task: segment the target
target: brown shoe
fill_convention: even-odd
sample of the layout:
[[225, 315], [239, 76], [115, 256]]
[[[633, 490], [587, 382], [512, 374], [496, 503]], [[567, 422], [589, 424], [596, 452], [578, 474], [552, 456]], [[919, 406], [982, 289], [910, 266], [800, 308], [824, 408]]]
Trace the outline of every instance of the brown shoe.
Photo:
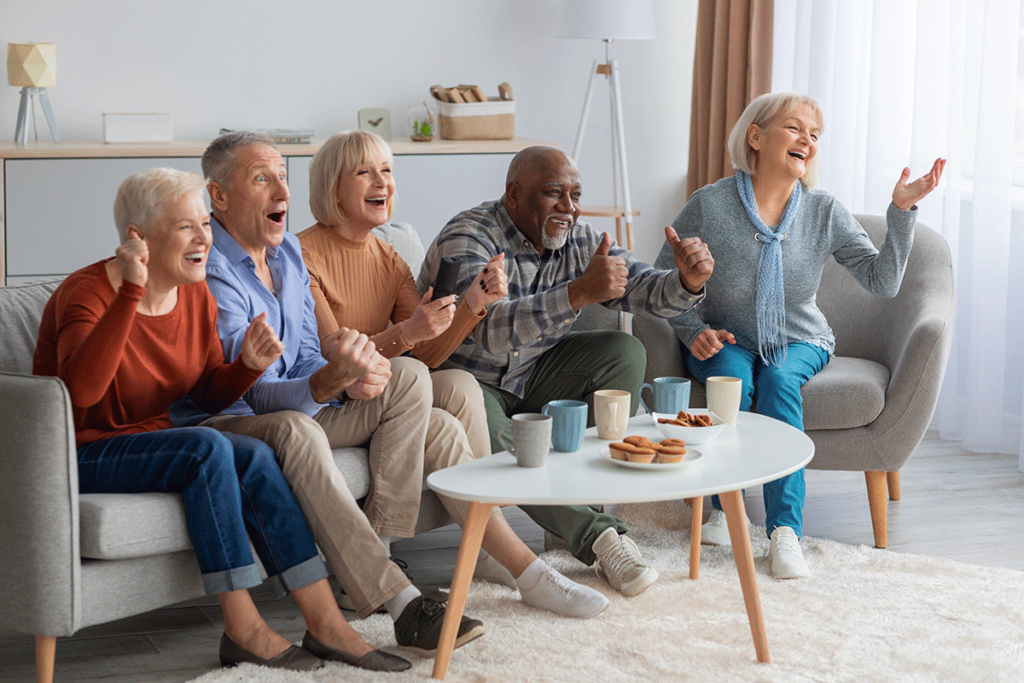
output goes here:
[[321, 642], [307, 631], [303, 639], [302, 646], [321, 659], [329, 661], [339, 661], [360, 668], [376, 671], [403, 671], [411, 668], [411, 663], [404, 659], [378, 649], [370, 652], [362, 657], [357, 657], [330, 647]]
[[250, 652], [236, 643], [224, 633], [220, 642], [219, 655], [222, 665], [227, 666], [234, 666], [241, 663], [248, 663], [275, 668], [304, 671], [320, 669], [324, 664], [323, 660], [307, 650], [301, 647], [293, 645], [279, 655], [270, 659], [264, 659]]

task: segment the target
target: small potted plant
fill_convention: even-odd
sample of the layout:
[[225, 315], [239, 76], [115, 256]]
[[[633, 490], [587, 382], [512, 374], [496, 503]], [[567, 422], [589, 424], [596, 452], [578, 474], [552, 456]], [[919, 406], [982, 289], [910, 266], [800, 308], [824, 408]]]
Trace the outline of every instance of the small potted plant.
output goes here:
[[411, 110], [408, 115], [408, 119], [410, 130], [410, 137], [413, 141], [422, 142], [432, 141], [435, 133], [435, 120], [431, 109], [423, 100], [420, 105], [418, 105]]

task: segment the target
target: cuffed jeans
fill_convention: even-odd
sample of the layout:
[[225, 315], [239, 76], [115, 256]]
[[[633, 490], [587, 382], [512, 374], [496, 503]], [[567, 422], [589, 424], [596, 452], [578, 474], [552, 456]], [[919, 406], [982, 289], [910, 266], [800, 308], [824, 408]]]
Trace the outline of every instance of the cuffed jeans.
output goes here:
[[[631, 415], [635, 413], [638, 403], [637, 392], [643, 380], [646, 366], [646, 351], [638, 339], [624, 332], [603, 330], [571, 333], [538, 360], [530, 375], [522, 398], [481, 382], [487, 414], [492, 452], [506, 450], [496, 437], [502, 426], [511, 425], [511, 415], [526, 412], [540, 412], [547, 402], [558, 399], [582, 400], [588, 404], [588, 428], [594, 425], [593, 393], [602, 389], [618, 389], [628, 391], [632, 394]], [[573, 556], [588, 565], [593, 564], [596, 559], [592, 546], [597, 537], [611, 526], [620, 534], [628, 530], [627, 525], [615, 516], [601, 512], [601, 506], [519, 506], [542, 528], [565, 540]]]
[[[748, 412], [756, 399], [756, 413], [780, 420], [803, 431], [803, 421], [801, 388], [813, 376], [824, 368], [830, 357], [823, 348], [805, 342], [789, 344], [785, 361], [779, 366], [764, 364], [758, 355], [738, 345], [727, 344], [713, 356], [704, 361], [697, 360], [687, 349], [683, 349], [686, 366], [690, 373], [703, 384], [711, 376], [725, 376], [739, 378], [743, 383], [740, 410]], [[764, 501], [766, 513], [766, 531], [769, 536], [779, 526], [791, 527], [799, 538], [802, 534], [803, 510], [805, 499], [804, 469], [763, 485]], [[716, 509], [722, 509], [718, 497], [714, 496], [711, 501]]]
[[250, 538], [270, 578], [268, 582], [279, 595], [328, 577], [308, 525], [275, 460], [273, 449], [252, 437], [222, 433], [206, 427], [187, 427], [136, 434], [122, 435], [86, 444], [78, 448], [79, 489], [83, 493], [118, 493], [169, 492], [182, 494], [189, 536], [194, 546], [207, 595], [258, 586], [262, 581], [250, 549]]

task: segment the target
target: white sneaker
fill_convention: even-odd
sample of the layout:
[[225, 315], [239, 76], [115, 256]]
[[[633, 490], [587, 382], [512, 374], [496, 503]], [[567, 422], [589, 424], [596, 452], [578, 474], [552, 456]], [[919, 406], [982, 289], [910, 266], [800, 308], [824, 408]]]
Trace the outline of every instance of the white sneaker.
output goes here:
[[636, 596], [648, 588], [658, 577], [658, 572], [643, 559], [635, 543], [628, 537], [617, 533], [614, 528], [608, 527], [593, 544], [592, 548], [597, 556], [597, 573], [607, 579], [610, 585], [627, 597]]
[[506, 586], [514, 590], [518, 588], [515, 579], [509, 571], [486, 552], [481, 550], [479, 558], [474, 570], [473, 578]]
[[[729, 533], [726, 515], [722, 510], [712, 509], [709, 519], [701, 527], [701, 543], [706, 545], [725, 546], [731, 546], [731, 538]], [[750, 521], [748, 516], [747, 520], [748, 528], [751, 524]]]
[[784, 579], [807, 578], [810, 574], [809, 569], [804, 559], [799, 544], [799, 540], [792, 528], [782, 526], [775, 529], [770, 536], [769, 557], [772, 575], [777, 578]]
[[586, 619], [598, 616], [608, 605], [610, 600], [598, 591], [571, 581], [538, 558], [530, 565], [517, 582], [522, 599], [525, 604], [550, 611], [563, 616]]

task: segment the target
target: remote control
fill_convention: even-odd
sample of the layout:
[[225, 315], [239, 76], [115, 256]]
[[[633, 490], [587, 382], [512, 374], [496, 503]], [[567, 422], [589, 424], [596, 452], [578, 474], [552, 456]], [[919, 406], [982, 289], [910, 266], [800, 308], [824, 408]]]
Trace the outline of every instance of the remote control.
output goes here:
[[453, 257], [442, 257], [438, 270], [437, 276], [431, 300], [435, 300], [453, 294], [458, 280], [460, 265], [459, 259]]

